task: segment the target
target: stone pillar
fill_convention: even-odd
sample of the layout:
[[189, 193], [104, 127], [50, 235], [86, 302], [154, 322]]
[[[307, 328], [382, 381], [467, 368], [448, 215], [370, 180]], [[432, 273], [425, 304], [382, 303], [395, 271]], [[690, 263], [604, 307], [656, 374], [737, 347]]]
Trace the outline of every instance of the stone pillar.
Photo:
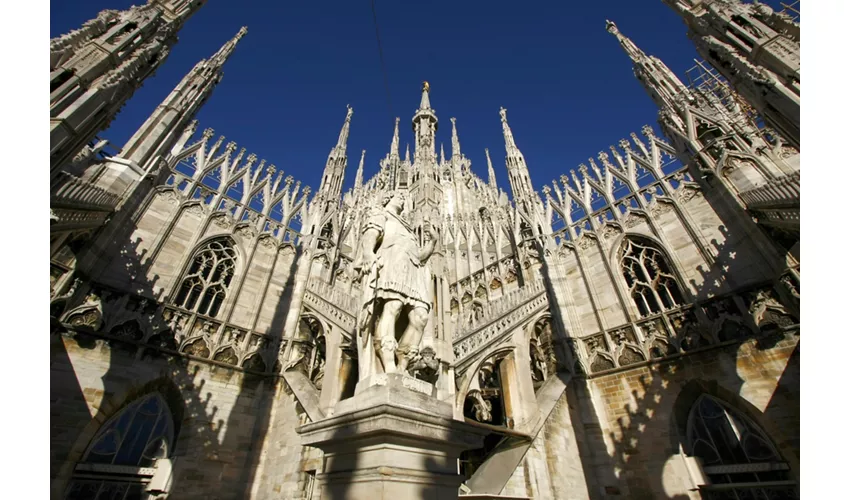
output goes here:
[[305, 425], [298, 429], [303, 445], [319, 448], [324, 452], [323, 472], [318, 474], [314, 496], [322, 500], [351, 499], [383, 500], [420, 499], [456, 499], [463, 479], [458, 470], [458, 457], [463, 450], [481, 447], [487, 430], [452, 419], [452, 405], [432, 397], [435, 388], [429, 383], [401, 374], [376, 374], [376, 384], [368, 387], [353, 397], [340, 402], [335, 406], [333, 416]]
[[530, 375], [526, 367], [526, 373], [521, 373], [517, 365], [516, 352], [503, 358], [499, 364], [499, 375], [506, 416], [513, 420], [511, 428], [521, 428], [532, 416], [532, 411], [537, 407]]
[[344, 359], [342, 351], [340, 347], [341, 340], [341, 333], [338, 328], [334, 327], [325, 336], [325, 373], [320, 400], [320, 406], [323, 412], [327, 413], [339, 400], [343, 389], [341, 387], [345, 382], [344, 365]]

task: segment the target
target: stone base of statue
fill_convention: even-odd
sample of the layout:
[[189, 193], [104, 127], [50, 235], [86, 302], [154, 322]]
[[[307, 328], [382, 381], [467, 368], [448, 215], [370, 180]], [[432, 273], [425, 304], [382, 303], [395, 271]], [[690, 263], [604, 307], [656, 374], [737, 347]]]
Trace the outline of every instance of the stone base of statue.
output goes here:
[[[315, 491], [321, 500], [350, 499], [354, 500], [453, 499], [458, 498], [458, 489], [464, 478], [458, 474], [458, 457], [462, 451], [480, 447], [488, 431], [453, 419], [451, 405], [433, 398], [432, 385], [407, 375], [395, 374], [381, 374], [374, 385], [365, 386], [353, 397], [337, 403], [332, 416], [303, 426], [298, 429], [303, 445], [317, 447], [324, 452], [323, 472], [317, 475]], [[432, 388], [424, 394], [424, 384]]]

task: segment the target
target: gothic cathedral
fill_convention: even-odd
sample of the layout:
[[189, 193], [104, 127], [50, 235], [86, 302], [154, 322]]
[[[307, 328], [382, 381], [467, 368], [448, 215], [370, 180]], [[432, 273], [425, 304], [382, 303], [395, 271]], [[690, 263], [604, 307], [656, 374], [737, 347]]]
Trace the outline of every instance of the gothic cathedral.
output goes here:
[[[488, 499], [797, 499], [799, 494], [799, 244], [800, 26], [792, 11], [736, 0], [663, 0], [682, 17], [702, 60], [685, 83], [659, 59], [645, 53], [610, 20], [605, 26], [632, 62], [635, 76], [659, 108], [658, 128], [647, 126], [549, 184], [535, 177], [521, 150], [523, 130], [512, 130], [506, 109], [499, 110], [510, 186], [499, 186], [488, 151], [486, 180], [474, 172], [460, 145], [462, 123], [438, 118], [439, 90], [423, 83], [412, 120], [413, 150], [400, 151], [400, 119], [375, 176], [364, 177], [365, 150], [360, 156], [352, 187], [343, 192], [349, 130], [357, 118], [349, 107], [315, 191], [210, 129], [200, 131], [194, 117], [212, 94], [246, 27], [188, 73], [116, 155], [98, 138], [143, 81], [165, 62], [181, 28], [206, 0], [152, 0], [124, 11], [106, 10], [74, 31], [50, 41], [51, 496], [57, 499]], [[450, 156], [435, 145], [439, 126], [451, 130]]]

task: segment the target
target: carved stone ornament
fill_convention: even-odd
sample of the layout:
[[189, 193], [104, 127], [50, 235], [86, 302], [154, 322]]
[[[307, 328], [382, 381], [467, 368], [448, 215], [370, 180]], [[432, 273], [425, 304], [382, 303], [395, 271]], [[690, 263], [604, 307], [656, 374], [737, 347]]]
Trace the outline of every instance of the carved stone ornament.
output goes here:
[[773, 296], [769, 290], [760, 290], [755, 293], [752, 300], [749, 308], [749, 312], [752, 316], [753, 320], [760, 328], [764, 328], [771, 324], [781, 328], [793, 325], [797, 322], [792, 318], [785, 307], [777, 300]]
[[177, 192], [173, 190], [168, 190], [158, 194], [158, 198], [159, 197], [164, 200], [168, 203], [172, 205], [178, 205], [182, 200], [181, 196]]
[[671, 211], [673, 207], [670, 203], [659, 201], [656, 198], [650, 206], [650, 212], [653, 217], [658, 217], [662, 215]]
[[411, 375], [418, 379], [423, 380], [432, 384], [436, 382], [439, 375], [439, 360], [436, 356], [436, 353], [432, 347], [426, 346], [413, 358], [409, 366], [408, 371]]
[[103, 325], [103, 308], [101, 298], [98, 293], [92, 291], [87, 295], [83, 304], [66, 313], [64, 322], [76, 327], [86, 327], [97, 332]]
[[795, 155], [799, 155], [799, 151], [795, 148], [791, 146], [783, 145], [780, 149], [779, 156], [783, 159], [787, 159]]
[[602, 231], [603, 238], [607, 239], [611, 239], [618, 236], [623, 233], [618, 227], [610, 224], [606, 224]]
[[245, 225], [237, 229], [235, 233], [239, 237], [249, 241], [253, 239], [256, 235], [256, 231], [249, 225]]
[[194, 203], [190, 205], [187, 207], [186, 212], [193, 215], [202, 216], [205, 212], [205, 211], [201, 203]]
[[203, 358], [208, 358], [210, 353], [209, 349], [206, 342], [203, 338], [200, 338], [188, 344], [183, 348], [183, 352], [190, 355]]
[[693, 187], [687, 186], [689, 187], [682, 187], [677, 193], [677, 199], [680, 203], [685, 204], [697, 197], [702, 196], [702, 193], [697, 189]]
[[629, 211], [624, 221], [624, 226], [628, 228], [633, 228], [641, 224], [646, 222], [645, 218], [642, 215]]
[[268, 249], [272, 249], [276, 248], [277, 244], [276, 240], [272, 237], [269, 235], [265, 235], [267, 236], [262, 237], [259, 241], [262, 246]]
[[232, 218], [228, 215], [223, 214], [213, 217], [212, 221], [215, 225], [223, 229], [228, 229], [232, 224]]
[[236, 365], [238, 361], [238, 358], [235, 352], [230, 346], [218, 352], [215, 356], [213, 360], [228, 364]]
[[484, 399], [481, 391], [477, 389], [474, 389], [468, 392], [467, 398], [472, 398], [473, 402], [473, 407], [476, 420], [480, 422], [492, 422], [492, 403]]
[[583, 250], [587, 250], [589, 248], [594, 244], [595, 240], [592, 238], [583, 234], [577, 241], [577, 246]]

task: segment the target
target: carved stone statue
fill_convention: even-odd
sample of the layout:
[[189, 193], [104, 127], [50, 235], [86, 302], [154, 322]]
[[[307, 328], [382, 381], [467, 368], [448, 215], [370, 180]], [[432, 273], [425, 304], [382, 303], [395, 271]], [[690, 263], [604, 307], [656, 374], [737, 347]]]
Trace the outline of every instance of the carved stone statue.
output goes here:
[[[353, 266], [354, 271], [364, 279], [363, 306], [358, 317], [357, 332], [358, 364], [360, 381], [378, 373], [406, 372], [409, 362], [417, 356], [431, 306], [428, 293], [429, 273], [425, 265], [433, 252], [436, 238], [432, 228], [426, 223], [423, 229], [427, 237], [425, 245], [420, 249], [416, 232], [402, 216], [405, 206], [405, 196], [401, 191], [385, 194], [378, 206], [369, 213], [362, 230], [359, 254]], [[397, 331], [396, 324], [402, 314], [406, 315], [406, 326], [403, 331]]]

